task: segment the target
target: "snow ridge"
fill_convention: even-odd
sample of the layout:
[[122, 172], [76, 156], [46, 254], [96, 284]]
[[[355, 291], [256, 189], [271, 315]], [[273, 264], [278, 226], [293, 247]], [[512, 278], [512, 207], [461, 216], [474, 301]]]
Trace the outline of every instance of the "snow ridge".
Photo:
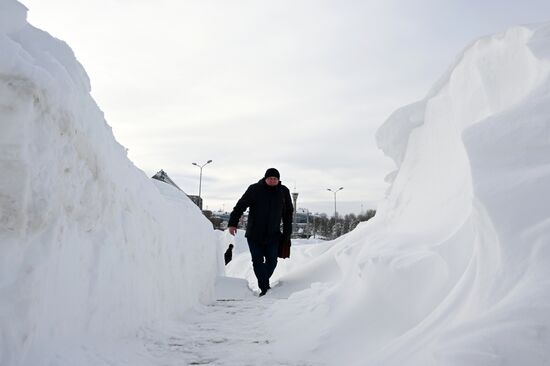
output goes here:
[[[273, 310], [273, 330], [282, 334], [303, 334], [284, 344], [298, 353], [305, 349], [315, 349], [320, 360], [329, 360], [329, 364], [386, 365], [539, 365], [549, 363], [550, 295], [550, 249], [550, 223], [548, 219], [550, 172], [550, 23], [512, 28], [503, 33], [479, 39], [464, 50], [455, 63], [423, 100], [396, 111], [378, 131], [378, 145], [395, 161], [398, 168], [386, 200], [379, 206], [376, 217], [335, 243], [325, 256], [334, 256], [343, 275], [333, 283], [318, 284], [303, 293], [290, 297], [288, 304]], [[294, 307], [309, 313], [294, 324], [283, 323], [281, 319], [288, 318]], [[301, 331], [307, 324], [314, 324], [310, 332]]]
[[208, 221], [184, 194], [170, 187], [158, 187], [128, 160], [124, 147], [117, 143], [99, 108], [90, 96], [90, 81], [67, 44], [26, 23], [26, 9], [16, 1], [0, 0], [0, 167], [3, 175], [0, 185], [0, 365], [72, 364], [98, 364], [98, 350], [109, 346], [114, 339], [134, 334], [140, 327], [180, 316], [193, 305], [212, 298], [214, 282], [218, 270], [216, 238]]

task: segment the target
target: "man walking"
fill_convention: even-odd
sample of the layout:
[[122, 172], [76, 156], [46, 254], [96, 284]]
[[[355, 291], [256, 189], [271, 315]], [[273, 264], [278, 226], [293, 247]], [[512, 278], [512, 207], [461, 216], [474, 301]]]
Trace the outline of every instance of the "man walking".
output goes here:
[[[246, 209], [249, 208], [248, 222], [245, 235], [247, 239], [252, 258], [253, 268], [261, 291], [260, 296], [265, 295], [270, 288], [269, 279], [277, 266], [278, 251], [280, 243], [290, 241], [292, 226], [293, 207], [288, 187], [281, 184], [279, 172], [274, 168], [270, 168], [265, 172], [264, 177], [254, 184], [250, 185], [244, 194], [237, 203], [230, 215], [228, 226], [231, 235], [235, 235], [240, 218]], [[283, 223], [282, 234], [280, 229], [281, 219]]]

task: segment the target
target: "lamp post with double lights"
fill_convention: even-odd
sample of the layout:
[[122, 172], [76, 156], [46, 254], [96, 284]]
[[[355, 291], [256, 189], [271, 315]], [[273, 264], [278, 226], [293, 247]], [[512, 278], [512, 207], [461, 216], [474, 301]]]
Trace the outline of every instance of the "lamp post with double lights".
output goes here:
[[207, 162], [202, 165], [200, 165], [194, 162], [191, 164], [200, 168], [199, 187], [199, 196], [200, 208], [202, 211], [202, 200], [201, 196], [202, 180], [202, 171], [204, 167], [205, 166], [210, 163], [212, 163], [212, 160], [208, 160]]
[[327, 190], [333, 193], [334, 197], [334, 213], [335, 221], [337, 218], [336, 199], [336, 194], [341, 190], [343, 190], [343, 187], [341, 187], [339, 188], [334, 190], [329, 188]]

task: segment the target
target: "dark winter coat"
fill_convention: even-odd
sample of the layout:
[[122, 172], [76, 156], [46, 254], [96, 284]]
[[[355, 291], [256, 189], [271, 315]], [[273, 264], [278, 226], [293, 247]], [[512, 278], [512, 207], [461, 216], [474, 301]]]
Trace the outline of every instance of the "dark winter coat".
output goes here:
[[[249, 209], [248, 222], [245, 236], [251, 240], [264, 242], [267, 238], [276, 240], [289, 239], [292, 231], [292, 227], [293, 207], [290, 195], [289, 189], [280, 183], [276, 186], [272, 187], [266, 184], [265, 179], [261, 179], [260, 181], [249, 186], [245, 193], [237, 203], [230, 215], [228, 226], [237, 227], [241, 216], [248, 207]], [[283, 223], [283, 231], [281, 235], [280, 228], [281, 220]]]

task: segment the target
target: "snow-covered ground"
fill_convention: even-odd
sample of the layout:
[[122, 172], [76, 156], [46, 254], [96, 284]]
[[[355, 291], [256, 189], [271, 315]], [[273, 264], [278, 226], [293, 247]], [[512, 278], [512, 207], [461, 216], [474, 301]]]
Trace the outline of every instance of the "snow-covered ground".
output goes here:
[[[391, 187], [375, 218], [333, 242], [295, 241], [290, 259], [281, 260], [273, 278], [273, 290], [260, 299], [253, 296], [255, 283], [242, 230], [235, 239], [214, 230], [200, 212], [180, 191], [161, 182], [153, 182], [130, 162], [89, 93], [89, 79], [66, 44], [27, 24], [25, 8], [14, 0], [0, 0], [0, 240], [0, 365], [158, 365], [162, 364], [269, 365], [550, 365], [550, 131], [550, 24], [516, 27], [495, 36], [484, 37], [468, 46], [423, 100], [397, 110], [378, 131], [378, 144], [395, 162], [398, 170], [388, 176]], [[236, 244], [233, 261], [223, 269], [223, 252], [231, 240]], [[224, 273], [233, 278], [215, 278]]]
[[268, 329], [266, 313], [277, 303], [277, 297], [269, 296], [259, 299], [248, 291], [246, 281], [232, 278], [220, 278], [217, 284], [218, 294], [222, 296], [214, 302], [200, 310], [189, 312], [186, 317], [159, 331], [146, 331], [141, 334], [145, 350], [155, 364], [168, 366], [187, 365], [210, 365], [214, 366], [229, 365], [304, 366], [320, 366], [322, 363], [312, 363], [305, 359], [297, 358], [293, 355], [289, 355], [278, 347], [273, 347], [274, 338]]

